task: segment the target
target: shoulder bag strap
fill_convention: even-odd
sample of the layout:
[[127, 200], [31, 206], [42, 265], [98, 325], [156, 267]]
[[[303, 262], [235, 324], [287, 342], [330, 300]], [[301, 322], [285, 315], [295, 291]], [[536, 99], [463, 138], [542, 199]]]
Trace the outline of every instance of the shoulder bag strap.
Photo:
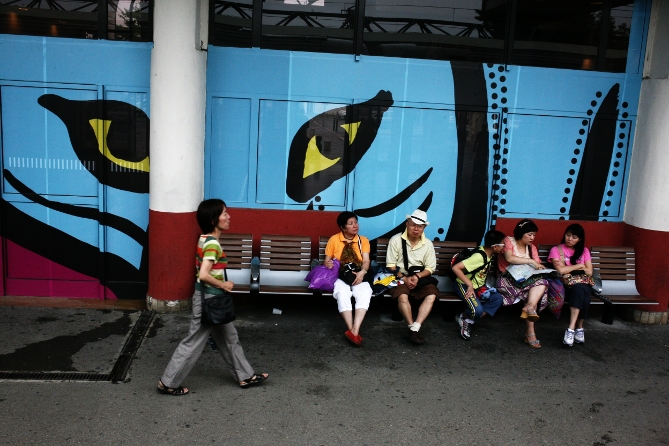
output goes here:
[[470, 280], [473, 278], [475, 274], [489, 266], [490, 263], [492, 259], [492, 256], [489, 260], [488, 258], [484, 251], [477, 249], [476, 252], [480, 254], [483, 257], [484, 263], [483, 265], [477, 268], [471, 272]]
[[405, 270], [407, 271], [407, 274], [409, 274], [408, 257], [407, 248], [407, 244], [406, 240], [402, 239], [403, 258]]
[[558, 248], [560, 259], [565, 266], [566, 266], [565, 258], [564, 255], [561, 244], [557, 246], [559, 247]]

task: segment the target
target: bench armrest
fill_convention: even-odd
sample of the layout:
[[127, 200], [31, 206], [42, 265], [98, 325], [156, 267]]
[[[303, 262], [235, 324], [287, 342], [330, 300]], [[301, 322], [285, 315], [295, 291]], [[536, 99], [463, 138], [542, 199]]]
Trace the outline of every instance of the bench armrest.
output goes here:
[[602, 293], [603, 289], [603, 285], [599, 270], [595, 268], [593, 268], [593, 273], [592, 278], [595, 284], [592, 288], [595, 295], [599, 295]]
[[250, 291], [254, 292], [259, 291], [260, 287], [259, 279], [260, 277], [260, 261], [258, 257], [253, 257], [251, 261], [251, 268], [250, 287]]

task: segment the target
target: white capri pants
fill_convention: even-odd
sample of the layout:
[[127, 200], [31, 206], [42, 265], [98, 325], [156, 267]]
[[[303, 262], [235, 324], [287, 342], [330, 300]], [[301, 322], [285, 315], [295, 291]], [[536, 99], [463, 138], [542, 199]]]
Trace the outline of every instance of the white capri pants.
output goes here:
[[363, 309], [368, 310], [372, 294], [372, 290], [370, 284], [366, 281], [352, 287], [344, 282], [340, 279], [337, 279], [334, 285], [333, 296], [337, 301], [339, 312], [352, 311], [351, 297], [355, 297], [355, 305], [356, 309]]

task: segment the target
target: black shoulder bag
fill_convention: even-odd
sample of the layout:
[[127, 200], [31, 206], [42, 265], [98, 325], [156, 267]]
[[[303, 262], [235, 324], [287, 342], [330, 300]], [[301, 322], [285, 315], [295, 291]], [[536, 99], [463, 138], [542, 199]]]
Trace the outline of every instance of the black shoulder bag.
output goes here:
[[[414, 275], [424, 270], [424, 266], [415, 266], [409, 267], [408, 264], [407, 240], [402, 239], [403, 258], [405, 270], [408, 272], [408, 276]], [[416, 288], [421, 288], [427, 285], [433, 285], [437, 286], [439, 282], [436, 278], [431, 275], [419, 278]]]
[[[356, 265], [356, 264], [351, 262], [341, 265], [338, 278], [345, 282], [349, 287], [355, 281], [357, 272], [361, 271], [361, 268]], [[358, 242], [359, 250], [362, 256], [362, 245], [360, 237], [358, 235]]]
[[[200, 282], [200, 291], [202, 311], [201, 312], [201, 323], [204, 325], [220, 325], [229, 323], [235, 320], [236, 316], [233, 303], [233, 299], [230, 293], [229, 293], [222, 289], [223, 294], [214, 296], [207, 299], [205, 299], [205, 284]], [[227, 282], [227, 274], [224, 268], [224, 278]]]

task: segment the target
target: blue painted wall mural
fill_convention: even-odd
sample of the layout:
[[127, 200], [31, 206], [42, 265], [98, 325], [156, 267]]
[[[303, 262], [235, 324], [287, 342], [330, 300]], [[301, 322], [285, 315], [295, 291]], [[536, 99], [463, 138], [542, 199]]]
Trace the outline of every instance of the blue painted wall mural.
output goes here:
[[[414, 208], [427, 210], [431, 223], [425, 234], [436, 240], [478, 240], [498, 216], [622, 221], [641, 81], [648, 2], [635, 2], [626, 73], [614, 73], [461, 62], [352, 55], [212, 47], [208, 50], [205, 179], [205, 196], [224, 198], [232, 208], [263, 209], [279, 212], [310, 210], [353, 210], [359, 215], [363, 233], [372, 239], [395, 233]], [[0, 101], [2, 190], [0, 224], [3, 247], [3, 282], [6, 293], [79, 297], [145, 298], [147, 263], [149, 144], [149, 81], [151, 44], [0, 35]]]
[[[12, 45], [4, 45], [6, 59], [29, 58], [36, 53], [49, 55], [38, 72], [29, 63], [4, 66], [0, 88], [2, 131], [2, 229], [5, 269], [4, 283], [6, 294], [80, 297], [143, 298], [146, 293], [149, 153], [148, 78], [150, 46], [146, 45], [86, 42], [84, 52], [100, 65], [79, 65], [79, 74], [62, 73], [62, 60], [70, 58], [77, 41], [23, 37], [4, 37]], [[125, 66], [130, 58], [136, 62], [135, 69], [121, 75], [113, 70], [116, 63]], [[105, 61], [98, 60], [99, 52], [108, 55]]]
[[393, 234], [413, 209], [426, 209], [432, 222], [426, 234], [435, 239], [478, 240], [497, 216], [621, 221], [623, 216], [625, 192], [641, 77], [639, 73], [624, 74], [483, 64], [369, 57], [356, 61], [350, 56], [212, 47], [209, 52], [206, 196], [221, 196], [236, 207], [285, 210], [316, 209], [337, 211], [347, 209], [358, 213], [364, 233], [372, 238]]

